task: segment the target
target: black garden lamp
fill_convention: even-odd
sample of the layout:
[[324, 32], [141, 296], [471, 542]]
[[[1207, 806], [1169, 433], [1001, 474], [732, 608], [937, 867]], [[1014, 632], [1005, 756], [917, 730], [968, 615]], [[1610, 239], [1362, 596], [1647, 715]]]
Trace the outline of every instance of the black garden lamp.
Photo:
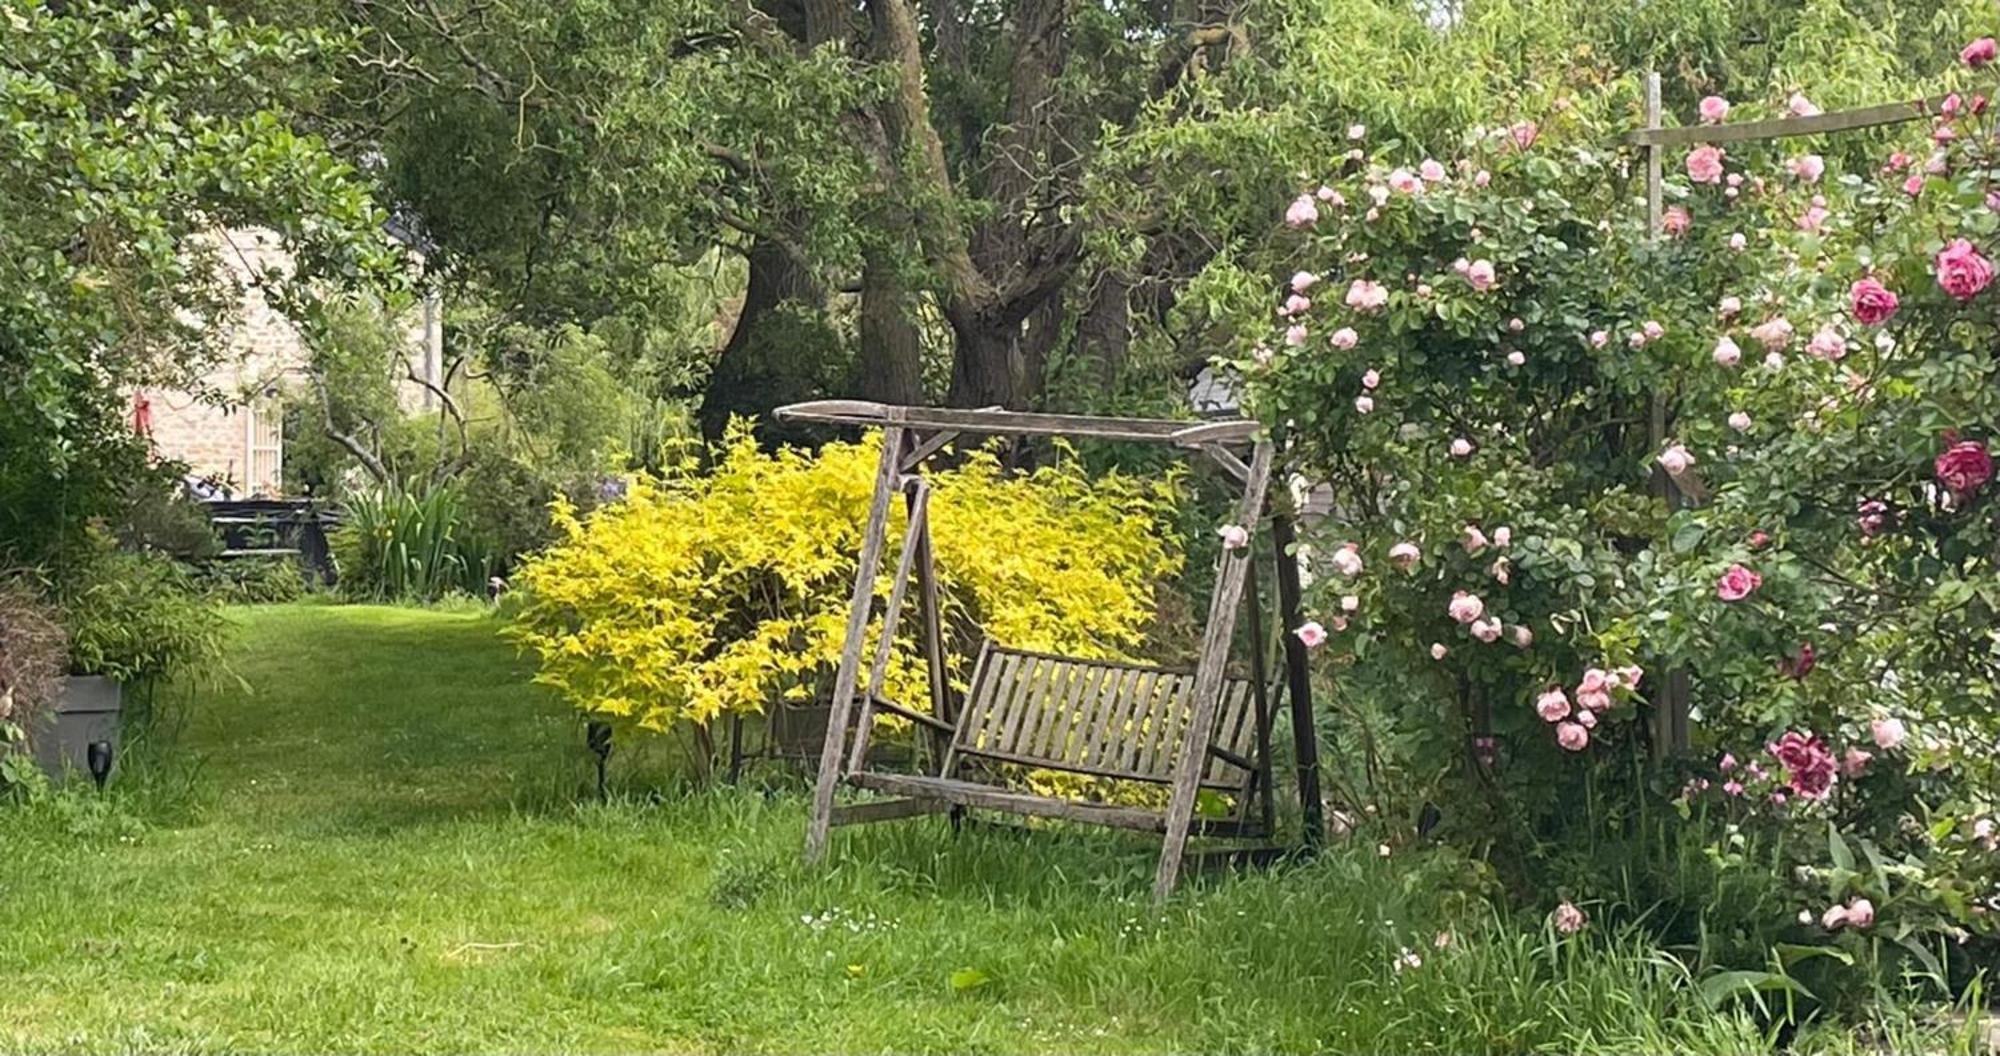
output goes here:
[[115, 751], [111, 742], [107, 740], [97, 740], [89, 743], [87, 747], [87, 762], [88, 768], [97, 788], [100, 792], [104, 789], [113, 766]]
[[597, 793], [600, 800], [607, 797], [607, 782], [606, 771], [608, 759], [612, 746], [612, 728], [609, 723], [593, 720], [586, 724], [586, 741], [588, 749], [596, 758], [597, 784]]

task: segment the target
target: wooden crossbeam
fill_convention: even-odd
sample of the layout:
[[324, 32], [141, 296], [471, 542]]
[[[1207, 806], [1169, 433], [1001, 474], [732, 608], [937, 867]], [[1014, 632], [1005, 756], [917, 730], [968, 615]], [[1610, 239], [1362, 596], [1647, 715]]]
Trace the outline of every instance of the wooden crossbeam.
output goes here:
[[1763, 140], [1846, 131], [1923, 119], [1936, 114], [1944, 96], [1885, 104], [1802, 117], [1787, 117], [1718, 125], [1702, 125], [1665, 128], [1652, 127], [1633, 130], [1622, 137], [1623, 143], [1645, 147], [1667, 147]]
[[852, 400], [821, 400], [783, 406], [773, 412], [781, 421], [944, 430], [981, 435], [1062, 437], [1157, 443], [1196, 447], [1210, 442], [1250, 441], [1260, 429], [1258, 423], [1244, 419], [1208, 423], [1157, 419], [1038, 413], [1001, 410], [911, 407]]

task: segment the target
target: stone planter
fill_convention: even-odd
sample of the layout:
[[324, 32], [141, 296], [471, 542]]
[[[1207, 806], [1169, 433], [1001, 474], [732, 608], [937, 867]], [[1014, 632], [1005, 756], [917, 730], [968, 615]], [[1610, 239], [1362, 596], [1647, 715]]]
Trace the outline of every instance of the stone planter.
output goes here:
[[114, 767], [120, 743], [122, 696], [120, 683], [104, 676], [69, 676], [58, 699], [36, 722], [29, 738], [38, 765], [55, 781], [79, 775], [87, 780], [91, 772], [91, 745], [100, 743], [108, 746]]

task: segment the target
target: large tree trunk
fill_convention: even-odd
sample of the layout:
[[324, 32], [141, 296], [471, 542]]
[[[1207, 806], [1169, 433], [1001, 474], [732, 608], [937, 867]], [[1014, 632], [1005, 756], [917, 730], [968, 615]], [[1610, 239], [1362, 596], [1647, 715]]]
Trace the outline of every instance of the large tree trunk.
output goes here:
[[1076, 346], [1083, 360], [1092, 364], [1097, 381], [1107, 389], [1120, 380], [1129, 349], [1132, 331], [1130, 305], [1132, 284], [1127, 276], [1114, 270], [1101, 270], [1094, 275], [1084, 313], [1077, 323]]
[[872, 253], [864, 264], [862, 279], [857, 390], [862, 398], [892, 404], [917, 405], [925, 402], [921, 373], [921, 344], [919, 331], [911, 319], [911, 300], [899, 280], [892, 263]]
[[954, 320], [955, 351], [948, 405], [960, 407], [978, 407], [997, 406], [1012, 409], [1025, 409], [1022, 366], [1019, 353], [1020, 324], [997, 325], [980, 318], [963, 321]]
[[731, 416], [765, 417], [773, 407], [816, 396], [817, 379], [811, 368], [819, 350], [802, 347], [796, 328], [783, 333], [775, 310], [792, 301], [816, 309], [824, 306], [825, 294], [815, 279], [790, 255], [774, 243], [757, 240], [748, 251], [748, 279], [741, 312], [708, 382], [699, 415], [703, 435], [712, 440], [721, 437]]

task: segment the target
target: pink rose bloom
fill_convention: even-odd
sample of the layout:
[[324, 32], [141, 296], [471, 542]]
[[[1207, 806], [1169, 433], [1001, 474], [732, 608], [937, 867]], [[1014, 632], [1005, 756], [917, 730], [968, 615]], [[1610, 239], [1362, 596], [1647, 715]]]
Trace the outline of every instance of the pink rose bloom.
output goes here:
[[1937, 456], [1933, 465], [1937, 480], [1951, 491], [1954, 497], [1963, 498], [1976, 492], [1991, 480], [1994, 471], [1993, 462], [1985, 445], [1978, 441], [1961, 441], [1953, 444]]
[[1535, 121], [1526, 120], [1513, 125], [1509, 130], [1509, 135], [1512, 141], [1517, 148], [1524, 151], [1532, 147], [1538, 138], [1539, 128]]
[[1361, 379], [1361, 383], [1364, 388], [1370, 390], [1374, 390], [1379, 386], [1380, 380], [1380, 375], [1377, 370], [1370, 368], [1364, 372]]
[[1743, 251], [1747, 246], [1747, 239], [1745, 235], [1739, 232], [1737, 233], [1732, 233], [1728, 240], [1728, 247], [1733, 251]]
[[1663, 336], [1665, 329], [1663, 325], [1653, 320], [1648, 320], [1642, 326], [1642, 332], [1647, 340], [1653, 340]]
[[1593, 348], [1602, 349], [1609, 343], [1609, 333], [1601, 329], [1592, 332], [1588, 338], [1589, 343]]
[[1387, 178], [1390, 188], [1399, 193], [1406, 194], [1415, 194], [1421, 192], [1424, 186], [1423, 181], [1415, 174], [1405, 169], [1399, 168], [1392, 171]]
[[1319, 281], [1319, 277], [1314, 273], [1307, 271], [1299, 271], [1294, 274], [1290, 281], [1290, 287], [1295, 292], [1303, 294]]
[[1612, 700], [1608, 692], [1602, 689], [1595, 691], [1585, 691], [1580, 689], [1577, 696], [1577, 705], [1588, 712], [1600, 712], [1609, 710], [1612, 706]]
[[1370, 414], [1375, 408], [1375, 401], [1369, 396], [1364, 394], [1354, 397], [1353, 405], [1356, 412], [1362, 414]]
[[1723, 773], [1730, 773], [1737, 767], [1737, 760], [1732, 753], [1725, 753], [1718, 765], [1718, 769]]
[[1538, 697], [1535, 704], [1535, 711], [1542, 720], [1549, 723], [1558, 722], [1569, 717], [1572, 710], [1569, 702], [1561, 687], [1549, 689]]
[[1837, 331], [1830, 327], [1821, 327], [1813, 336], [1808, 345], [1808, 352], [1817, 357], [1830, 362], [1843, 358], [1846, 352], [1846, 341]]
[[1490, 184], [1491, 176], [1489, 171], [1482, 169], [1474, 174], [1472, 181], [1475, 187], [1484, 189]]
[[[1764, 357], [1763, 364], [1766, 369], [1774, 373], [1781, 371], [1784, 367], [1786, 362], [1782, 354], [1776, 351], [1771, 351]], [[1814, 412], [1807, 411], [1808, 419]]]
[[1843, 755], [1842, 764], [1843, 775], [1851, 779], [1856, 778], [1862, 775], [1873, 758], [1872, 754], [1864, 750], [1850, 746]]
[[1822, 228], [1831, 214], [1825, 207], [1816, 204], [1811, 206], [1796, 220], [1796, 225], [1800, 230], [1808, 232], [1817, 232]]
[[1607, 672], [1600, 668], [1588, 668], [1578, 686], [1578, 693], [1583, 694], [1594, 694], [1604, 692], [1610, 683]]
[[1847, 905], [1846, 920], [1848, 925], [1857, 928], [1869, 928], [1875, 921], [1875, 909], [1870, 901], [1865, 898], [1856, 898]]
[[1510, 582], [1510, 561], [1504, 556], [1495, 560], [1489, 568], [1489, 572], [1500, 584], [1505, 585]]
[[1476, 555], [1488, 546], [1488, 539], [1479, 527], [1467, 524], [1462, 531], [1461, 540], [1464, 547], [1469, 555]]
[[1718, 340], [1712, 353], [1714, 361], [1719, 365], [1725, 367], [1735, 367], [1740, 363], [1742, 356], [1740, 346], [1729, 337], [1725, 335]]
[[1690, 467], [1696, 463], [1696, 458], [1682, 445], [1676, 444], [1669, 447], [1658, 456], [1658, 462], [1670, 477], [1679, 477], [1685, 474]]
[[1939, 110], [1942, 115], [1948, 118], [1956, 116], [1963, 105], [1962, 97], [1956, 91], [1946, 95], [1940, 104]]
[[1960, 60], [1969, 67], [1978, 68], [1993, 62], [2000, 52], [2000, 48], [1993, 37], [1981, 37], [1967, 44], [1960, 52]]
[[1350, 578], [1360, 574], [1363, 570], [1363, 562], [1354, 543], [1346, 544], [1336, 551], [1328, 561], [1337, 573]]
[[1284, 339], [1286, 346], [1297, 347], [1303, 345], [1308, 336], [1307, 326], [1301, 324], [1293, 324], [1287, 328]]
[[1495, 619], [1490, 621], [1482, 620], [1476, 620], [1468, 627], [1472, 636], [1483, 643], [1491, 643], [1499, 638], [1503, 630], [1501, 621]]
[[1306, 297], [1295, 293], [1288, 296], [1281, 310], [1282, 314], [1289, 316], [1300, 314], [1310, 309], [1312, 301]]
[[1511, 544], [1511, 527], [1501, 526], [1495, 530], [1492, 537], [1493, 545], [1502, 548], [1508, 548]]
[[1801, 92], [1796, 92], [1788, 99], [1788, 115], [1795, 117], [1807, 117], [1816, 116], [1821, 113], [1821, 109]]
[[1899, 306], [1897, 295], [1874, 278], [1864, 278], [1855, 282], [1850, 289], [1851, 312], [1857, 321], [1865, 325], [1880, 325], [1895, 314]]
[[1350, 594], [1341, 596], [1339, 603], [1341, 610], [1346, 613], [1352, 613], [1358, 610], [1360, 603], [1358, 596]]
[[1770, 749], [1785, 767], [1789, 778], [1788, 787], [1795, 793], [1810, 799], [1822, 799], [1828, 794], [1837, 776], [1838, 765], [1831, 752], [1819, 737], [1788, 730]]
[[1294, 633], [1307, 648], [1315, 648], [1323, 644], [1327, 639], [1327, 634], [1323, 626], [1315, 621], [1308, 621], [1296, 629]]
[[1739, 410], [1730, 414], [1727, 418], [1727, 423], [1731, 429], [1737, 432], [1748, 432], [1753, 426], [1753, 421], [1750, 415], [1746, 412]]
[[1919, 174], [1913, 174], [1904, 181], [1902, 188], [1905, 194], [1911, 197], [1918, 197], [1924, 185], [1924, 177]]
[[1858, 509], [1857, 526], [1864, 536], [1872, 537], [1880, 534], [1887, 525], [1888, 505], [1880, 500], [1870, 499], [1859, 502]]
[[1419, 165], [1419, 176], [1428, 183], [1440, 182], [1446, 179], [1447, 175], [1445, 167], [1434, 159], [1426, 159]]
[[1715, 95], [1709, 95], [1700, 100], [1698, 107], [1701, 122], [1707, 124], [1719, 124], [1725, 120], [1730, 109], [1730, 103], [1722, 97]]
[[1726, 795], [1733, 797], [1741, 796], [1745, 788], [1739, 781], [1731, 780], [1726, 782], [1721, 786]]
[[1506, 322], [1506, 327], [1510, 332], [1519, 333], [1525, 329], [1525, 324], [1523, 320], [1518, 317], [1512, 317]]
[[1846, 907], [1836, 904], [1828, 908], [1820, 919], [1821, 925], [1829, 931], [1837, 930], [1848, 922], [1848, 911]]
[[1418, 563], [1422, 554], [1416, 544], [1407, 541], [1397, 543], [1390, 548], [1388, 556], [1392, 564], [1399, 569], [1407, 571]]
[[1319, 213], [1313, 199], [1310, 195], [1301, 194], [1290, 203], [1284, 215], [1284, 223], [1294, 228], [1309, 227], [1318, 221]]
[[1475, 290], [1483, 292], [1493, 289], [1497, 282], [1496, 268], [1491, 261], [1484, 258], [1470, 262], [1464, 273], [1467, 280]]
[[1615, 673], [1621, 685], [1630, 690], [1637, 691], [1643, 676], [1643, 671], [1640, 666], [1633, 664], [1618, 668]]
[[1332, 346], [1343, 350], [1350, 350], [1358, 344], [1358, 334], [1352, 327], [1342, 327], [1334, 332], [1329, 339]]
[[1225, 550], [1234, 550], [1241, 549], [1248, 545], [1249, 539], [1249, 532], [1241, 525], [1230, 524], [1219, 527], [1217, 533]]
[[1517, 350], [1513, 350], [1508, 353], [1506, 360], [1508, 364], [1515, 367], [1519, 367], [1525, 365], [1526, 359], [1525, 354]]
[[1685, 234], [1691, 226], [1691, 216], [1686, 208], [1676, 205], [1666, 209], [1662, 218], [1662, 231], [1670, 237], [1679, 237]]
[[1346, 297], [1346, 303], [1348, 307], [1363, 311], [1370, 311], [1381, 308], [1388, 300], [1388, 291], [1383, 285], [1367, 280], [1356, 279], [1351, 285]]
[[1724, 153], [1721, 148], [1710, 145], [1704, 145], [1690, 152], [1686, 160], [1686, 170], [1690, 178], [1696, 182], [1714, 185], [1721, 182], [1724, 172]]
[[1790, 160], [1787, 164], [1788, 170], [1796, 177], [1808, 183], [1820, 181], [1826, 167], [1823, 158], [1817, 154], [1807, 154]]
[[1596, 712], [1588, 709], [1582, 709], [1577, 712], [1575, 719], [1576, 723], [1588, 730], [1594, 730], [1597, 726], [1599, 721]]
[[1768, 351], [1779, 351], [1788, 346], [1795, 333], [1793, 325], [1783, 316], [1775, 316], [1751, 329], [1750, 334]]
[[1525, 649], [1531, 646], [1534, 640], [1533, 631], [1526, 625], [1517, 625], [1511, 629], [1511, 637], [1513, 642], [1517, 647]]
[[1878, 748], [1885, 751], [1895, 751], [1903, 745], [1907, 737], [1906, 727], [1900, 719], [1890, 717], [1871, 720], [1871, 735]]
[[1742, 600], [1761, 585], [1761, 575], [1739, 563], [1731, 565], [1717, 581], [1716, 592], [1719, 599], [1726, 602], [1733, 602]]
[[1460, 458], [1469, 457], [1473, 452], [1473, 446], [1469, 441], [1463, 438], [1455, 438], [1450, 443], [1449, 450], [1452, 456]]
[[1480, 619], [1485, 609], [1481, 598], [1463, 591], [1456, 591], [1448, 606], [1448, 612], [1452, 619], [1461, 624], [1470, 624]]
[[1589, 731], [1579, 723], [1571, 722], [1558, 723], [1556, 732], [1557, 742], [1563, 749], [1573, 752], [1584, 750], [1588, 745], [1590, 740]]
[[1952, 241], [1938, 254], [1935, 264], [1939, 284], [1950, 296], [1961, 301], [1968, 300], [1984, 289], [1992, 281], [1993, 267], [1968, 240], [1961, 238]]
[[[1378, 208], [1386, 204], [1391, 194], [1390, 188], [1380, 184], [1368, 186], [1367, 192], [1373, 205]], [[1367, 219], [1374, 220], [1378, 214], [1375, 209], [1370, 209]]]
[[1435, 661], [1442, 661], [1449, 654], [1449, 648], [1442, 643], [1433, 643], [1430, 648], [1430, 654]]
[[1317, 199], [1335, 208], [1345, 207], [1346, 202], [1344, 196], [1338, 191], [1331, 187], [1323, 185], [1314, 193]]
[[1726, 295], [1718, 301], [1717, 311], [1719, 315], [1725, 318], [1732, 318], [1741, 312], [1743, 305], [1740, 297], [1733, 295]]

